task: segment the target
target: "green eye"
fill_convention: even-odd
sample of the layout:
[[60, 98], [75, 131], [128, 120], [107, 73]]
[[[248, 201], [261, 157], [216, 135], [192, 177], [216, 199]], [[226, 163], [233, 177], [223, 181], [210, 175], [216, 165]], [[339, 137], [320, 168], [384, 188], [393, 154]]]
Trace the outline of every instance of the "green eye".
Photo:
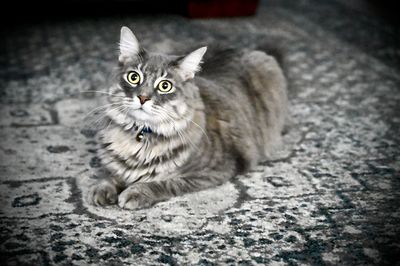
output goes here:
[[173, 88], [173, 86], [171, 82], [166, 80], [164, 80], [159, 82], [157, 87], [160, 92], [162, 93], [166, 93], [170, 92]]
[[141, 80], [139, 73], [135, 71], [132, 71], [127, 74], [127, 81], [132, 84], [136, 85], [140, 83], [140, 78]]

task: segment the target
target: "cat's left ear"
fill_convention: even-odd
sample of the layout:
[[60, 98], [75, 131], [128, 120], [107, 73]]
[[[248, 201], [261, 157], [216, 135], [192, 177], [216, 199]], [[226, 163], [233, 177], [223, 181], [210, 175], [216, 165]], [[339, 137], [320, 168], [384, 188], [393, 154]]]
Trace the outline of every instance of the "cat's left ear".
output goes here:
[[139, 42], [133, 33], [128, 27], [124, 26], [121, 29], [119, 48], [120, 51], [119, 60], [122, 64], [123, 63], [134, 58], [139, 54], [140, 50]]
[[177, 70], [183, 80], [185, 80], [193, 78], [196, 72], [200, 71], [200, 65], [202, 61], [202, 59], [204, 55], [207, 50], [207, 47], [202, 47], [192, 52], [188, 55], [178, 61]]

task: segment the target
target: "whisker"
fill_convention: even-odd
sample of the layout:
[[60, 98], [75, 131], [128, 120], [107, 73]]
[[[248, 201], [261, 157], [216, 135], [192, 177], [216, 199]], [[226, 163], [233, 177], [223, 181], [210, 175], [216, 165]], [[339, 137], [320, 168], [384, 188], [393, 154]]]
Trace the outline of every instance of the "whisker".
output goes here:
[[[184, 119], [189, 122], [193, 123], [196, 127], [198, 127], [207, 138], [208, 142], [211, 142], [209, 137], [208, 135], [202, 127], [198, 124], [192, 120], [188, 118], [182, 116], [178, 116], [178, 118], [180, 118]], [[174, 118], [171, 116], [171, 112], [170, 112], [164, 108], [160, 106], [156, 106], [153, 108], [158, 108], [163, 111], [167, 114], [170, 115], [171, 118]]]
[[81, 91], [81, 93], [93, 93], [91, 92], [103, 94], [111, 96], [124, 98], [126, 96], [124, 96], [113, 94], [109, 92], [100, 91], [92, 90], [89, 90], [85, 91]]
[[184, 134], [187, 132], [180, 130], [177, 131], [179, 135], [180, 135], [187, 141], [189, 142], [187, 143], [190, 143], [192, 147], [196, 149], [198, 151], [200, 151], [197, 145], [194, 144], [190, 138], [191, 137], [189, 137], [186, 135]]
[[102, 105], [104, 106], [97, 107], [91, 110], [90, 112], [85, 115], [83, 119], [85, 119], [87, 117], [91, 114], [97, 111], [100, 111], [102, 109], [106, 109], [110, 107], [111, 106], [119, 104], [123, 104], [125, 103], [124, 101], [120, 101], [120, 102], [113, 103]]
[[[127, 108], [127, 114], [129, 111], [129, 106], [122, 106], [121, 111], [120, 109], [121, 113], [125, 111]], [[105, 130], [109, 130], [108, 129], [112, 122], [112, 120], [111, 118], [106, 128], [105, 129]], [[116, 108], [115, 111], [119, 109], [117, 108]]]
[[209, 142], [211, 142], [209, 137], [205, 131], [202, 127], [192, 120], [191, 119], [187, 119], [188, 121], [192, 123], [199, 128], [206, 137]]
[[130, 107], [122, 104], [116, 107], [112, 108], [111, 108], [105, 111], [103, 116], [102, 116], [91, 123], [91, 125], [96, 126], [102, 119], [106, 118], [107, 115], [112, 111], [116, 111], [122, 109], [120, 110], [125, 110], [125, 108], [129, 108]]
[[130, 110], [129, 106], [125, 109], [127, 109], [126, 114], [125, 112], [124, 123], [127, 119], [127, 116]]
[[[177, 133], [181, 139], [182, 143], [183, 144], [187, 143], [189, 144], [198, 151], [200, 151], [199, 150], [198, 146], [194, 144], [190, 138], [190, 136], [189, 138], [184, 130], [176, 130]], [[159, 110], [153, 110], [157, 112], [157, 114], [168, 119], [169, 122], [170, 120], [172, 124], [174, 121], [172, 117], [165, 112], [166, 113], [163, 113]]]

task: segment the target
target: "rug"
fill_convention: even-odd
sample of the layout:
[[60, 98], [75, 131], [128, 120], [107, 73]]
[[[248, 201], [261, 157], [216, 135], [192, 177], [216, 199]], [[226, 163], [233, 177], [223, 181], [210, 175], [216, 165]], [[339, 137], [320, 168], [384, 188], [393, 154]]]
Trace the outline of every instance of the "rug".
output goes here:
[[[0, 208], [0, 250], [2, 265], [361, 265], [393, 265], [399, 261], [400, 201], [400, 92], [400, 61], [399, 30], [377, 17], [358, 13], [334, 1], [263, 1], [255, 17], [193, 20], [176, 15], [142, 15], [118, 17], [74, 18], [70, 20], [43, 21], [9, 31], [2, 41], [0, 56]], [[115, 206], [105, 208], [88, 205], [85, 199], [88, 185], [96, 180], [101, 164], [97, 154], [99, 147], [96, 132], [87, 127], [83, 118], [105, 99], [97, 94], [84, 92], [92, 90], [106, 90], [110, 74], [116, 62], [119, 28], [125, 24], [133, 30], [144, 47], [171, 53], [194, 47], [215, 43], [254, 48], [267, 39], [279, 40], [285, 46], [284, 63], [289, 85], [290, 111], [290, 127], [284, 138], [284, 146], [271, 160], [263, 162], [250, 172], [218, 187], [179, 197], [160, 203], [149, 209], [134, 211], [122, 210]]]

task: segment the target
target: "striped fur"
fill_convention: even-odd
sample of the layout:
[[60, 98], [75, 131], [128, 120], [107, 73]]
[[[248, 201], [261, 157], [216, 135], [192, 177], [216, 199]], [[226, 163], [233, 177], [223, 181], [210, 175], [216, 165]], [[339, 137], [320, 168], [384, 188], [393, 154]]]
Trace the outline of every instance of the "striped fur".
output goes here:
[[[109, 119], [109, 123], [101, 132], [101, 139], [104, 147], [101, 154], [102, 163], [110, 172], [109, 178], [100, 181], [91, 188], [88, 199], [91, 203], [101, 205], [118, 203], [121, 208], [133, 209], [149, 207], [155, 203], [186, 193], [193, 192], [219, 185], [240, 173], [244, 173], [261, 161], [266, 159], [275, 148], [279, 146], [287, 109], [286, 83], [281, 69], [274, 58], [260, 51], [230, 50], [209, 55], [210, 60], [205, 60], [202, 71], [192, 78], [199, 67], [205, 48], [197, 50], [189, 55], [196, 54], [194, 58], [149, 53], [141, 48], [138, 43], [126, 43], [137, 40], [135, 36], [130, 36], [124, 27], [121, 42], [124, 46], [120, 53], [127, 52], [126, 46], [140, 47], [136, 54], [121, 54], [118, 72], [115, 77], [115, 84], [110, 88], [109, 105], [103, 115]], [[156, 83], [161, 79], [167, 79], [174, 84], [174, 92], [169, 94], [161, 94], [157, 92]], [[126, 79], [126, 73], [132, 70], [138, 70], [143, 79], [139, 85], [131, 86]], [[144, 133], [142, 140], [138, 141], [137, 136], [144, 127], [152, 129], [152, 133]], [[139, 100], [138, 95], [144, 95], [151, 98], [142, 105]], [[190, 67], [185, 69], [187, 62], [191, 62]]]

